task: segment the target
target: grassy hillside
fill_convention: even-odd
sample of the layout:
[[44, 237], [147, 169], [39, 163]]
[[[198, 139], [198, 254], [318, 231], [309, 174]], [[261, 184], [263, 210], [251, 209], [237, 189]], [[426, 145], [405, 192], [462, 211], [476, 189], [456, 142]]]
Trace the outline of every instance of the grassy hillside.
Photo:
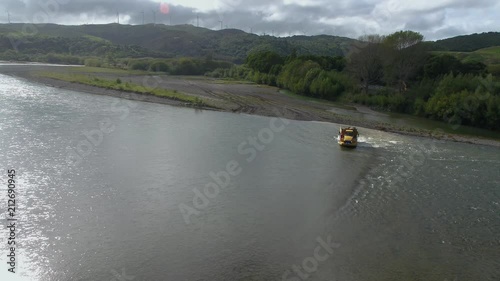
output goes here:
[[500, 32], [486, 32], [488, 33], [475, 34], [459, 36], [451, 38], [436, 41], [436, 47], [439, 49], [451, 51], [462, 52], [471, 52], [486, 48], [497, 46], [500, 46]]
[[[273, 51], [284, 56], [296, 51], [298, 55], [338, 56], [346, 54], [356, 40], [343, 37], [322, 35], [316, 36], [300, 36], [284, 37], [260, 36], [235, 29], [213, 30], [187, 25], [168, 26], [164, 25], [123, 25], [115, 24], [68, 26], [52, 24], [29, 26], [22, 24], [0, 24], [0, 59], [21, 60], [50, 61], [46, 56], [51, 53], [69, 56], [107, 58], [112, 54], [113, 58], [136, 58], [145, 57], [168, 58], [183, 57], [206, 58], [242, 63], [250, 53], [260, 51]], [[487, 64], [491, 72], [498, 73], [500, 62], [498, 58], [498, 49], [492, 46], [500, 46], [500, 32], [490, 32], [456, 37], [427, 43], [431, 49], [438, 51], [447, 51], [464, 61], [477, 61]], [[19, 52], [14, 52], [12, 45], [16, 45]], [[73, 62], [77, 59], [69, 59]]]
[[[297, 36], [285, 38], [280, 38], [268, 36], [260, 36], [233, 29], [227, 29], [218, 31], [186, 25], [169, 26], [163, 25], [122, 25], [114, 24], [98, 25], [64, 26], [52, 24], [34, 26], [37, 34], [30, 39], [36, 38], [38, 44], [43, 46], [43, 40], [73, 42], [68, 45], [81, 45], [81, 40], [91, 38], [103, 44], [111, 44], [121, 46], [137, 46], [141, 48], [140, 52], [145, 53], [144, 49], [165, 56], [204, 57], [209, 55], [217, 59], [222, 59], [237, 62], [242, 62], [250, 52], [257, 50], [272, 50], [282, 54], [288, 54], [295, 48], [299, 54], [308, 54], [334, 56], [344, 54], [355, 40], [348, 38], [322, 35], [309, 37], [303, 36]], [[26, 35], [23, 31], [24, 24], [2, 24], [0, 28], [0, 35], [14, 34], [21, 37]], [[0, 48], [0, 52], [5, 51], [9, 44], [2, 44]], [[82, 55], [88, 55], [87, 51]]]
[[462, 61], [462, 62], [467, 63], [481, 62], [488, 66], [488, 71], [494, 75], [500, 77], [500, 45], [495, 47], [491, 47], [477, 50], [473, 52], [449, 52], [443, 51], [435, 52], [433, 53], [440, 54], [449, 54], [454, 56]]

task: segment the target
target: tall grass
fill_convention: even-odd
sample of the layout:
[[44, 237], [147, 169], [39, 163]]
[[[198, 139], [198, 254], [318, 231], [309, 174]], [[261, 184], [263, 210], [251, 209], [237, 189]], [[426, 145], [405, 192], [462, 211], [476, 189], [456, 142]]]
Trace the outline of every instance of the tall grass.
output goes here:
[[93, 86], [101, 88], [143, 94], [156, 96], [189, 103], [195, 106], [205, 106], [214, 107], [210, 105], [202, 98], [180, 93], [175, 90], [169, 90], [157, 88], [144, 87], [144, 86], [128, 82], [123, 83], [120, 79], [112, 80], [104, 79], [89, 75], [46, 72], [39, 72], [37, 76], [75, 83]]

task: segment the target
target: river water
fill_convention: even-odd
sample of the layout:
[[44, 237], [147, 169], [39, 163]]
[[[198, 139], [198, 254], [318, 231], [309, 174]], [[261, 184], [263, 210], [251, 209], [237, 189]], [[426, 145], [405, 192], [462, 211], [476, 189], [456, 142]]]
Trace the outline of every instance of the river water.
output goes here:
[[0, 232], [0, 280], [326, 280], [330, 281], [399, 280], [500, 280], [500, 148], [401, 136], [360, 128], [361, 144], [356, 150], [341, 149], [335, 142], [338, 124], [294, 121], [181, 108], [68, 91], [39, 85], [0, 74], [0, 167], [2, 222], [7, 226], [7, 169], [16, 169], [16, 274], [8, 272], [9, 230], [3, 226]]

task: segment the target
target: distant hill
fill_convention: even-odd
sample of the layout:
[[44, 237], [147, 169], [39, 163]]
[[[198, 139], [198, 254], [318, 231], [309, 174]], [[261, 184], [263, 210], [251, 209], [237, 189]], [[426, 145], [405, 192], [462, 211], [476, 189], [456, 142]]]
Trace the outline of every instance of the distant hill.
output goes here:
[[489, 32], [487, 33], [475, 34], [459, 36], [451, 38], [436, 41], [435, 43], [437, 48], [438, 49], [457, 52], [471, 52], [486, 48], [497, 46], [500, 46], [500, 32]]
[[[295, 49], [299, 55], [304, 54], [335, 56], [347, 54], [352, 46], [358, 40], [342, 37], [325, 35], [313, 36], [298, 36], [286, 37], [260, 36], [235, 29], [212, 30], [188, 25], [167, 26], [162, 24], [132, 25], [123, 25], [115, 24], [70, 26], [51, 24], [35, 25], [18, 24], [0, 24], [0, 55], [12, 48], [12, 42], [23, 42], [17, 46], [19, 50], [24, 55], [55, 53], [77, 56], [91, 56], [102, 57], [111, 53], [117, 57], [207, 57], [239, 63], [243, 62], [250, 52], [264, 50], [271, 50], [287, 56]], [[500, 46], [500, 32], [489, 32], [480, 34], [465, 35], [431, 42], [427, 42], [432, 50], [437, 51], [464, 52], [471, 52], [490, 47]]]
[[496, 46], [477, 50], [472, 52], [459, 52], [443, 51], [433, 52], [436, 54], [445, 54], [452, 55], [459, 59], [465, 63], [476, 63], [478, 62], [483, 63], [488, 66], [488, 71], [494, 75], [500, 77], [500, 46]]
[[[71, 54], [70, 46], [85, 46], [89, 44], [91, 39], [102, 48], [134, 49], [139, 54], [145, 54], [149, 52], [163, 56], [176, 57], [180, 56], [197, 57], [211, 56], [217, 59], [222, 59], [235, 62], [243, 62], [248, 53], [257, 50], [272, 50], [284, 55], [290, 53], [295, 49], [298, 54], [307, 54], [337, 56], [345, 54], [355, 40], [349, 38], [323, 35], [317, 36], [296, 36], [284, 38], [251, 34], [235, 29], [226, 29], [217, 31], [186, 25], [169, 26], [163, 25], [120, 25], [116, 24], [96, 25], [66, 26], [51, 24], [35, 25], [36, 36], [31, 36], [27, 42], [36, 41], [37, 44], [42, 45], [44, 40], [50, 41], [52, 46], [56, 41], [61, 43], [57, 51], [67, 48], [67, 53]], [[20, 37], [25, 36], [26, 28], [24, 24], [0, 24], [0, 35], [13, 34]], [[4, 52], [8, 45], [4, 39], [4, 44], [0, 44], [0, 52]], [[92, 50], [83, 50], [82, 55], [88, 55]], [[29, 28], [28, 32], [33, 33], [34, 28]]]

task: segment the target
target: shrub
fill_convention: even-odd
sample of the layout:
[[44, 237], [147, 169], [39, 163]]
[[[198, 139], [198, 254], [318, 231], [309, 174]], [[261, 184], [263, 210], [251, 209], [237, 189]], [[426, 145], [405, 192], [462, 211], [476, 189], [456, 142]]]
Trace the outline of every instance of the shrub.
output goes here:
[[500, 64], [492, 64], [494, 65], [489, 65], [488, 70], [488, 72], [492, 74], [493, 76], [500, 77]]
[[129, 68], [133, 70], [140, 70], [147, 71], [150, 67], [150, 65], [148, 61], [131, 61], [133, 62], [129, 62]]
[[486, 78], [480, 76], [464, 75], [449, 75], [441, 80], [435, 94], [429, 100], [425, 106], [425, 112], [427, 116], [436, 119], [449, 122], [453, 121], [456, 124], [468, 125], [493, 129], [500, 129], [499, 117], [500, 113], [500, 86], [493, 79], [491, 75]]
[[100, 59], [92, 58], [88, 58], [90, 59], [85, 59], [84, 64], [85, 66], [90, 67], [102, 67], [102, 61]]
[[173, 73], [177, 75], [199, 75], [203, 73], [204, 73], [201, 68], [197, 66], [194, 60], [186, 58], [183, 58], [179, 60], [179, 62], [175, 68]]
[[160, 61], [156, 61], [158, 62], [153, 62], [150, 66], [150, 71], [159, 72], [168, 72], [170, 69], [169, 65], [167, 63]]

